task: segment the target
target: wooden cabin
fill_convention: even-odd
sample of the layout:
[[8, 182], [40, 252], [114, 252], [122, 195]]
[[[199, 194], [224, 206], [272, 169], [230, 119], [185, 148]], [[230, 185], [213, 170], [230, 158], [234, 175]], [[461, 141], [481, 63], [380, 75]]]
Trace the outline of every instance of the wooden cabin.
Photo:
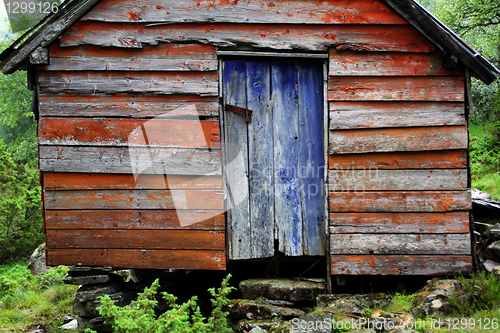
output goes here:
[[39, 162], [42, 178], [48, 265], [112, 266], [118, 268], [225, 270], [229, 262], [281, 256], [327, 258], [331, 275], [432, 275], [466, 271], [473, 267], [467, 117], [471, 106], [470, 75], [490, 84], [500, 72], [413, 0], [140, 0], [83, 0], [65, 2], [57, 13], [46, 18], [26, 40], [17, 42], [0, 56], [3, 74], [26, 69], [33, 94], [32, 108], [38, 118]]

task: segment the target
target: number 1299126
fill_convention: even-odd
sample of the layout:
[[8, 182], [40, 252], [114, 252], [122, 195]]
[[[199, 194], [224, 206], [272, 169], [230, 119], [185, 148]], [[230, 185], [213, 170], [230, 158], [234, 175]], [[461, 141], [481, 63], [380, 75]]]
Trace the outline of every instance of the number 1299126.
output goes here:
[[473, 329], [475, 328], [483, 330], [493, 330], [497, 331], [499, 327], [499, 323], [497, 318], [489, 319], [491, 318], [468, 318], [470, 319], [464, 318], [450, 318], [445, 320], [445, 324], [440, 328], [446, 327], [453, 330], [468, 329]]
[[8, 14], [44, 14], [57, 13], [59, 9], [57, 1], [46, 2], [42, 2], [36, 3], [32, 1], [18, 1], [20, 2], [14, 1], [16, 2], [5, 2], [6, 10]]

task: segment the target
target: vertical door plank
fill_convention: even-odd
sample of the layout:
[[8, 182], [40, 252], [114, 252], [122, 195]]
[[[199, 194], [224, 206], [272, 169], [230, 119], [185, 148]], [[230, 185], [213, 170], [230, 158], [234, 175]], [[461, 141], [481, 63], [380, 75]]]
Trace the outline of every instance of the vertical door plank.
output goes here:
[[252, 121], [248, 125], [249, 165], [249, 178], [250, 186], [249, 190], [252, 248], [253, 258], [259, 258], [273, 256], [274, 252], [274, 218], [273, 161], [274, 149], [272, 121], [273, 117], [272, 110], [270, 71], [269, 62], [246, 62], [247, 107], [253, 111]]
[[[244, 259], [251, 258], [251, 241], [250, 216], [248, 193], [248, 148], [247, 125], [242, 116], [232, 112], [225, 112], [226, 167], [225, 172], [228, 191], [227, 192], [226, 208], [230, 209], [228, 214], [229, 250], [229, 259]], [[225, 104], [229, 104], [241, 107], [246, 108], [246, 87], [245, 61], [225, 61], [223, 72], [224, 100]]]
[[323, 143], [323, 87], [322, 83], [323, 71], [322, 62], [299, 63], [298, 69], [299, 105], [299, 146], [300, 150], [299, 157], [299, 178], [301, 182], [300, 193], [302, 207], [304, 255], [324, 255], [325, 218], [324, 213], [325, 204], [324, 183], [323, 178], [325, 170]]
[[272, 97], [275, 103], [273, 113], [274, 148], [275, 152], [274, 156], [275, 202], [275, 237], [279, 242], [279, 250], [288, 256], [299, 256], [303, 254], [302, 247], [302, 215], [300, 203], [300, 181], [298, 177], [299, 144], [298, 115], [298, 74], [297, 67], [295, 62], [276, 61], [271, 63]]

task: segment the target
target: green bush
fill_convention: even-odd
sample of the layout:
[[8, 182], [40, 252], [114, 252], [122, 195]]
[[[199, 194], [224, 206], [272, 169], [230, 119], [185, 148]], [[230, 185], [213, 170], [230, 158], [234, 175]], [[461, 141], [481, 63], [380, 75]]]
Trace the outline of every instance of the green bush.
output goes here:
[[[101, 305], [98, 309], [101, 315], [108, 317], [106, 322], [111, 324], [116, 333], [159, 333], [163, 332], [174, 333], [198, 333], [211, 332], [218, 333], [233, 332], [227, 326], [227, 322], [226, 317], [228, 313], [223, 311], [223, 307], [229, 302], [227, 296], [234, 288], [229, 286], [228, 282], [231, 276], [229, 274], [222, 282], [221, 287], [216, 292], [214, 287], [208, 290], [212, 296], [212, 303], [213, 309], [210, 317], [206, 320], [201, 314], [200, 308], [197, 304], [197, 297], [193, 296], [190, 300], [180, 305], [176, 304], [177, 298], [174, 296], [165, 292], [161, 293], [164, 299], [171, 308], [157, 318], [154, 309], [158, 302], [155, 297], [159, 286], [158, 278], [152, 285], [139, 295], [137, 301], [132, 301], [131, 305], [123, 307], [116, 306], [111, 298], [107, 295], [100, 297]], [[87, 328], [86, 333], [96, 332]]]
[[26, 257], [40, 244], [44, 242], [45, 237], [42, 232], [41, 195], [41, 188], [39, 184], [39, 170], [15, 163], [1, 140], [0, 142], [0, 264], [10, 261]]
[[462, 276], [457, 277], [461, 284], [462, 288], [458, 288], [450, 298], [450, 303], [458, 312], [461, 316], [472, 315], [478, 311], [491, 309], [500, 307], [500, 279], [495, 275], [484, 271], [477, 273], [472, 273], [470, 281]]

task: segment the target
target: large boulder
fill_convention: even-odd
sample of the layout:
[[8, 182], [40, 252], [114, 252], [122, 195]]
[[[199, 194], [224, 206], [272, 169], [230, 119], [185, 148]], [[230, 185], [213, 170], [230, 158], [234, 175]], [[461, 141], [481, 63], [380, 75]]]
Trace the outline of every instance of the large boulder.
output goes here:
[[296, 302], [303, 301], [314, 301], [316, 296], [326, 292], [326, 284], [323, 279], [301, 278], [293, 279], [278, 278], [274, 279], [251, 279], [240, 282], [239, 289], [245, 299], [251, 299], [264, 298], [272, 300], [283, 300]]
[[436, 313], [450, 313], [453, 311], [453, 307], [449, 304], [450, 298], [453, 294], [461, 288], [461, 283], [457, 280], [435, 278], [428, 282], [427, 285], [416, 293], [414, 302], [412, 306], [412, 314], [416, 317], [422, 317], [431, 316]]
[[305, 315], [305, 312], [299, 309], [276, 306], [257, 300], [252, 300], [236, 299], [230, 301], [227, 306], [229, 311], [229, 315], [231, 318], [242, 319], [256, 320], [278, 318], [296, 318]]
[[330, 312], [348, 314], [359, 316], [364, 316], [367, 309], [374, 309], [388, 306], [392, 299], [392, 296], [381, 293], [377, 293], [373, 294], [360, 295], [354, 294], [331, 294], [321, 295], [317, 297], [317, 307], [323, 311]]
[[36, 249], [35, 250], [30, 257], [27, 262], [28, 268], [31, 272], [32, 274], [36, 275], [40, 275], [45, 273], [49, 271], [49, 269], [46, 265], [45, 249], [46, 245], [47, 244], [43, 243]]
[[375, 310], [370, 316], [370, 320], [369, 327], [374, 328], [381, 331], [388, 331], [392, 332], [398, 330], [405, 330], [413, 327], [413, 318], [411, 315], [404, 313], [393, 313], [380, 310]]
[[483, 255], [484, 259], [489, 259], [498, 262], [500, 262], [500, 241], [496, 241], [492, 243], [484, 250], [484, 251]]

